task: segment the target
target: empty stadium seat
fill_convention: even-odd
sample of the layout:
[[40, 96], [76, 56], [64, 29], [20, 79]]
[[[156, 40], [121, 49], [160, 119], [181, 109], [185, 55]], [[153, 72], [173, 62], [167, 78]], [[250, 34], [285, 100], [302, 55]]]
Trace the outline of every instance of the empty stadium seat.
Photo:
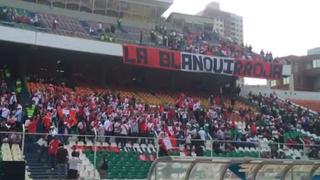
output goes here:
[[[109, 165], [109, 170], [108, 168], [107, 175], [108, 179], [137, 179], [146, 178], [153, 159], [154, 153], [150, 154], [147, 150], [144, 153], [141, 149], [149, 148], [145, 145], [140, 146], [136, 144], [132, 147], [137, 149], [137, 151], [131, 150], [128, 148], [127, 151], [122, 150], [118, 153], [110, 151], [105, 151], [99, 150], [97, 153], [97, 163], [99, 163], [102, 157], [107, 157]], [[92, 164], [93, 163], [94, 153], [92, 150], [87, 150], [83, 152]], [[129, 143], [128, 146], [129, 147]]]

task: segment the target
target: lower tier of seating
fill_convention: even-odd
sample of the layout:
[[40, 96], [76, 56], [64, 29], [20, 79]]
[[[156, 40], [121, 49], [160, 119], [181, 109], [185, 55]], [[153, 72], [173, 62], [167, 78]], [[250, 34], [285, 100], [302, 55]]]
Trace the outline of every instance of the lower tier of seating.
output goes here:
[[307, 108], [313, 110], [317, 112], [320, 112], [320, 101], [318, 100], [309, 100], [293, 99], [288, 99], [292, 102], [296, 104]]
[[[103, 157], [106, 157], [108, 161], [108, 169], [106, 173], [107, 178], [110, 179], [143, 179], [147, 178], [148, 173], [151, 166], [152, 162], [151, 160], [144, 160], [138, 152], [130, 151], [131, 152], [120, 151], [119, 153], [108, 151], [101, 151], [101, 150], [97, 152], [97, 164], [96, 168], [100, 168], [98, 167]], [[94, 152], [91, 150], [87, 150], [83, 153], [85, 153], [89, 160], [93, 163], [94, 161]]]

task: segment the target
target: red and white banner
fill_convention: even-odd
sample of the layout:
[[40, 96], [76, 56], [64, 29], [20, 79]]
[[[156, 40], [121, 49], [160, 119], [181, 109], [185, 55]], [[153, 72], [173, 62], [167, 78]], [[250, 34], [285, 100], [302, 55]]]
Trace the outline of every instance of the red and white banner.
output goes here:
[[282, 78], [283, 66], [282, 64], [273, 63], [269, 63], [262, 60], [244, 60], [227, 57], [208, 56], [206, 55], [189, 53], [156, 48], [151, 48], [142, 46], [134, 45], [123, 45], [123, 63], [126, 64], [141, 66], [160, 69], [183, 71], [187, 72], [208, 73], [244, 77], [250, 77], [268, 79], [278, 79]]
[[150, 48], [142, 46], [132, 45], [123, 45], [123, 63], [128, 64], [148, 67], [160, 69], [175, 70], [179, 70], [181, 69], [180, 64], [181, 60], [179, 51], [173, 51], [165, 49], [154, 48]]

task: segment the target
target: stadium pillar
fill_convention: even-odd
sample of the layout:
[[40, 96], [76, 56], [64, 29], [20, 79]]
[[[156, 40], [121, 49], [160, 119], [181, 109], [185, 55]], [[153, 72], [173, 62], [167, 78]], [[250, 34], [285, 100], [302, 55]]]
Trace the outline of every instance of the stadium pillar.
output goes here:
[[196, 162], [193, 162], [187, 170], [185, 178], [187, 180], [191, 177], [190, 176], [192, 170], [196, 164]]
[[286, 177], [287, 173], [291, 173], [291, 178], [293, 178], [293, 169], [292, 169], [294, 165], [289, 165], [283, 170], [282, 174], [283, 172], [281, 179], [286, 179]]
[[253, 177], [253, 180], [256, 180], [256, 175], [257, 177], [258, 171], [265, 165], [262, 163], [258, 165], [256, 165], [258, 166], [254, 169], [252, 177]]
[[157, 153], [156, 154], [157, 160], [159, 157], [159, 140], [157, 135], [155, 138], [155, 139], [154, 143], [155, 141], [156, 151]]
[[92, 6], [92, 12], [94, 15], [95, 9], [95, 0], [93, 0], [92, 3], [93, 3]]
[[108, 7], [108, 0], [106, 0], [105, 15], [107, 15]]
[[22, 124], [22, 142], [21, 147], [22, 153], [24, 153], [25, 141], [25, 126], [26, 125]]
[[[94, 136], [95, 134], [94, 143], [94, 166], [96, 169], [97, 159], [97, 132], [95, 128], [94, 129]], [[94, 170], [94, 179], [96, 179], [96, 170]]]
[[222, 172], [221, 170], [220, 180], [224, 180], [224, 177], [229, 167], [232, 163], [230, 162], [228, 163], [224, 166]]
[[312, 179], [313, 175], [316, 171], [316, 170], [320, 168], [320, 165], [315, 165], [310, 172], [309, 178], [310, 177], [309, 179]]
[[211, 151], [211, 157], [213, 157], [213, 146], [214, 140], [211, 139], [210, 141]]
[[289, 89], [290, 91], [294, 91], [295, 90], [294, 85], [295, 87], [294, 83], [295, 85], [294, 80], [294, 76], [292, 73], [289, 78]]

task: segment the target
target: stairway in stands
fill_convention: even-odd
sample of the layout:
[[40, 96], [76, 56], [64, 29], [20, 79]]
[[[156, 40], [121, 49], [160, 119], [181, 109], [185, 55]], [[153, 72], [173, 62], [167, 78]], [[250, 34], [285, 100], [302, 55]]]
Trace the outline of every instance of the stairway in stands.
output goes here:
[[54, 179], [58, 179], [58, 173], [57, 169], [51, 170], [50, 162], [51, 161], [47, 160], [44, 162], [39, 162], [37, 158], [38, 158], [38, 152], [34, 150], [32, 152], [26, 153], [25, 154], [25, 159], [28, 171], [31, 173], [30, 176], [33, 180]]

